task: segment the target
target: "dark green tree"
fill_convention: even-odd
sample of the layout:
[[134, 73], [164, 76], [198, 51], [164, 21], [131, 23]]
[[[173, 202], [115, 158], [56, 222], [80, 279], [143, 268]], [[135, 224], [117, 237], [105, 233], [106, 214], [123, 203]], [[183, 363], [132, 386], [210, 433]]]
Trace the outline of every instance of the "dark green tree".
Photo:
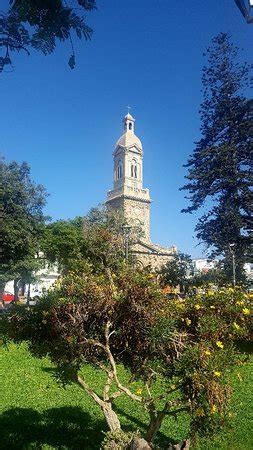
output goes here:
[[163, 285], [168, 285], [172, 287], [176, 287], [179, 286], [181, 292], [185, 292], [186, 288], [189, 283], [189, 279], [193, 274], [193, 267], [191, 258], [189, 255], [182, 253], [176, 253], [166, 264], [166, 265], [161, 268], [160, 272], [160, 280]]
[[60, 271], [65, 272], [74, 269], [78, 264], [79, 268], [83, 261], [85, 250], [84, 244], [83, 221], [83, 217], [77, 217], [71, 220], [61, 220], [48, 224], [45, 228], [41, 242], [41, 249], [46, 260], [50, 263], [57, 263]]
[[252, 118], [250, 109], [252, 104], [241, 92], [247, 87], [250, 67], [247, 63], [238, 63], [238, 48], [231, 43], [230, 37], [226, 34], [221, 33], [213, 39], [212, 44], [207, 50], [207, 64], [203, 69], [202, 81], [203, 85], [203, 101], [200, 108], [201, 122], [201, 137], [186, 165], [188, 169], [188, 183], [181, 189], [188, 190], [191, 205], [182, 211], [192, 213], [205, 205], [207, 212], [199, 219], [196, 229], [198, 239], [206, 244], [212, 256], [224, 255], [231, 267], [232, 259], [228, 244], [234, 243], [236, 267], [236, 280], [243, 279], [243, 265], [250, 246], [250, 229], [252, 229], [252, 193], [251, 189], [252, 183], [250, 168], [252, 152], [252, 135], [250, 131]]
[[36, 185], [30, 178], [30, 169], [26, 162], [20, 165], [15, 162], [7, 163], [2, 160], [0, 164], [1, 182], [1, 259], [0, 290], [2, 292], [7, 281], [14, 279], [15, 294], [17, 298], [18, 283], [23, 277], [29, 278], [32, 272], [39, 267], [39, 258], [35, 258], [39, 251], [40, 240], [43, 233], [44, 224], [46, 219], [42, 212], [46, 201], [46, 193], [44, 187], [40, 185]]
[[131, 265], [135, 260], [131, 252], [131, 246], [138, 241], [140, 234], [140, 229], [133, 224], [128, 223], [127, 224], [122, 210], [116, 211], [112, 209], [104, 207], [99, 208], [93, 208], [84, 220], [84, 232], [86, 247], [86, 255], [92, 263], [94, 268], [98, 272], [108, 270], [116, 272], [121, 269], [125, 262], [125, 237], [124, 226], [128, 225], [128, 246], [130, 250], [128, 261]]
[[[92, 208], [86, 217], [77, 217], [71, 220], [60, 220], [47, 225], [42, 239], [41, 248], [47, 261], [58, 264], [60, 271], [65, 274], [71, 271], [79, 271], [87, 269], [87, 264], [91, 266], [94, 273], [98, 273], [105, 272], [109, 275], [111, 271], [116, 272], [120, 270], [125, 263], [124, 240], [123, 227], [125, 220], [121, 212], [110, 210], [104, 207]], [[130, 245], [138, 239], [138, 229], [132, 227], [128, 235]], [[133, 258], [130, 254], [128, 263], [133, 263]]]
[[57, 41], [63, 41], [70, 40], [71, 54], [69, 61], [69, 66], [73, 69], [75, 65], [75, 57], [72, 37], [71, 36], [71, 31], [80, 39], [90, 40], [92, 34], [92, 30], [86, 23], [84, 13], [92, 10], [96, 8], [96, 0], [75, 0], [75, 2], [59, 0], [9, 0], [10, 7], [6, 13], [0, 11], [0, 46], [3, 52], [0, 58], [0, 73], [5, 67], [12, 66], [12, 53], [24, 51], [29, 55], [31, 48], [42, 52], [46, 55], [52, 53], [55, 49]]
[[198, 272], [194, 274], [190, 281], [190, 285], [195, 288], [196, 287], [200, 287], [200, 286], [204, 287], [210, 285], [220, 286], [224, 286], [228, 284], [231, 284], [232, 275], [230, 274], [227, 275], [224, 269], [224, 265], [222, 262], [218, 262], [215, 268], [209, 269], [208, 271], [204, 272]]

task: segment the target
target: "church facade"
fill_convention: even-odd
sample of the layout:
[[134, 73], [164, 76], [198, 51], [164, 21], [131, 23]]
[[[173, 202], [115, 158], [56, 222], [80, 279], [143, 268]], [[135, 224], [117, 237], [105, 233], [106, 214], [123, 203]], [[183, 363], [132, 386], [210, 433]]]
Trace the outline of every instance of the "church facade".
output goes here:
[[133, 224], [141, 230], [141, 236], [138, 241], [130, 248], [131, 252], [135, 254], [139, 263], [144, 266], [150, 265], [154, 268], [158, 268], [165, 264], [177, 251], [175, 246], [168, 248], [153, 244], [150, 237], [150, 210], [151, 202], [149, 190], [143, 188], [143, 150], [141, 141], [135, 134], [135, 119], [128, 113], [123, 120], [124, 128], [123, 133], [116, 143], [113, 155], [113, 189], [108, 192], [107, 197], [106, 205], [111, 208], [123, 211], [124, 216], [129, 224]]

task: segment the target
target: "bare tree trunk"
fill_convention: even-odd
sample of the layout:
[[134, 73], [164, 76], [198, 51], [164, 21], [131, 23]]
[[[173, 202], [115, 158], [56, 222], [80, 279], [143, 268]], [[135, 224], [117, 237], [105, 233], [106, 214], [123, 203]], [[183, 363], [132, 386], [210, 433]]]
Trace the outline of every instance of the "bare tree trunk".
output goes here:
[[161, 426], [163, 420], [165, 416], [165, 414], [161, 412], [158, 412], [154, 415], [152, 415], [150, 421], [146, 435], [146, 438], [147, 442], [152, 443], [154, 440]]
[[24, 296], [25, 294], [25, 289], [26, 285], [24, 281], [22, 279], [21, 290], [21, 295]]
[[110, 268], [105, 266], [105, 273], [108, 278], [112, 291], [114, 291], [115, 287], [114, 281], [112, 275]]
[[14, 300], [15, 302], [18, 301], [19, 297], [18, 298], [19, 289], [18, 285], [19, 279], [14, 279]]
[[99, 405], [105, 417], [107, 423], [110, 430], [114, 432], [121, 429], [120, 422], [116, 413], [113, 411], [111, 402], [102, 400], [90, 387], [86, 382], [85, 380], [78, 376], [76, 381], [77, 381], [80, 386], [85, 390], [87, 394], [91, 396], [95, 402]]
[[151, 450], [151, 448], [147, 441], [142, 438], [136, 437], [131, 441], [131, 442], [129, 446], [126, 448], [129, 450]]
[[4, 304], [3, 303], [3, 296], [5, 287], [5, 283], [0, 283], [0, 303]]
[[104, 402], [104, 400], [100, 406], [102, 410], [109, 428], [111, 430], [110, 431], [114, 432], [120, 430], [121, 428], [119, 420], [117, 415], [113, 410], [111, 404], [112, 403]]

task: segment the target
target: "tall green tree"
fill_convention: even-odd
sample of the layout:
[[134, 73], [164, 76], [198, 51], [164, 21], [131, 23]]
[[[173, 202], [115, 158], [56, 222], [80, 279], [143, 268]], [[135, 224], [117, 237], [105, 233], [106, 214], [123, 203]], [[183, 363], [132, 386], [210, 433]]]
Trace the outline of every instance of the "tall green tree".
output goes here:
[[72, 37], [71, 33], [81, 39], [89, 40], [92, 34], [92, 30], [86, 23], [84, 13], [92, 10], [96, 8], [96, 0], [77, 0], [73, 1], [53, 0], [9, 0], [9, 10], [6, 12], [0, 12], [0, 46], [3, 52], [0, 58], [0, 73], [5, 68], [12, 66], [12, 53], [23, 51], [29, 55], [31, 49], [43, 52], [46, 55], [52, 53], [55, 49], [57, 42], [69, 40], [71, 52], [69, 60], [69, 66], [73, 69], [75, 65], [75, 57]]
[[206, 211], [197, 223], [196, 230], [198, 239], [206, 244], [212, 255], [225, 255], [227, 262], [233, 262], [229, 244], [234, 243], [237, 281], [243, 277], [243, 264], [250, 247], [250, 229], [252, 229], [252, 183], [250, 167], [252, 158], [251, 109], [252, 103], [242, 94], [248, 83], [250, 66], [245, 63], [238, 62], [238, 48], [234, 46], [227, 34], [221, 33], [212, 40], [212, 45], [206, 50], [207, 64], [203, 69], [202, 83], [203, 87], [203, 101], [200, 108], [201, 124], [201, 137], [186, 165], [188, 172], [187, 176], [188, 182], [182, 189], [187, 190], [189, 194], [190, 205], [183, 212], [192, 213], [205, 205]]
[[71, 220], [60, 220], [46, 225], [41, 242], [41, 249], [46, 259], [49, 263], [57, 263], [60, 271], [65, 272], [74, 269], [74, 267], [81, 264], [84, 256], [84, 244], [83, 221], [83, 217], [77, 217]]
[[160, 280], [163, 285], [168, 285], [172, 287], [176, 287], [179, 286], [181, 292], [185, 292], [186, 288], [189, 283], [189, 277], [193, 275], [193, 264], [190, 256], [186, 254], [182, 253], [177, 253], [161, 268], [160, 272]]
[[7, 163], [1, 160], [0, 164], [1, 184], [1, 257], [0, 290], [2, 292], [7, 281], [14, 279], [15, 293], [17, 297], [18, 281], [28, 277], [39, 265], [39, 259], [35, 257], [39, 250], [39, 245], [42, 234], [45, 221], [43, 210], [46, 200], [46, 195], [45, 188], [40, 185], [36, 185], [31, 179], [29, 166], [25, 163], [19, 164], [15, 162]]
[[[92, 265], [92, 271], [96, 273], [107, 272], [108, 274], [112, 271], [116, 272], [125, 264], [124, 237], [123, 226], [125, 222], [124, 216], [121, 212], [110, 210], [104, 207], [92, 208], [86, 217], [79, 217], [69, 220], [60, 220], [47, 225], [44, 234], [41, 245], [41, 249], [45, 257], [49, 262], [58, 264], [60, 271], [65, 274], [71, 271], [87, 270], [87, 264]], [[133, 226], [129, 231], [128, 239], [130, 247], [132, 243], [136, 241], [139, 231]], [[129, 263], [133, 262], [133, 258], [130, 254]]]

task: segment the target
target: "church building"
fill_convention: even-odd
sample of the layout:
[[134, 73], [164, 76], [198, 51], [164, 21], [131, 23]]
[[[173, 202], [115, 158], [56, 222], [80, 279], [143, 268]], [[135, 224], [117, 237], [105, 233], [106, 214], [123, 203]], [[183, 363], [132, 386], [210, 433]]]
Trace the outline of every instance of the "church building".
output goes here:
[[130, 249], [131, 253], [135, 254], [139, 263], [144, 266], [150, 265], [154, 268], [159, 268], [167, 262], [177, 250], [175, 246], [168, 248], [161, 247], [152, 243], [150, 237], [150, 208], [151, 202], [149, 190], [143, 188], [143, 150], [141, 141], [135, 134], [135, 119], [128, 113], [123, 120], [124, 127], [123, 134], [116, 143], [115, 148], [113, 153], [114, 169], [113, 189], [108, 192], [106, 204], [110, 207], [117, 210], [122, 210], [127, 222], [136, 226], [141, 229], [141, 237]]

